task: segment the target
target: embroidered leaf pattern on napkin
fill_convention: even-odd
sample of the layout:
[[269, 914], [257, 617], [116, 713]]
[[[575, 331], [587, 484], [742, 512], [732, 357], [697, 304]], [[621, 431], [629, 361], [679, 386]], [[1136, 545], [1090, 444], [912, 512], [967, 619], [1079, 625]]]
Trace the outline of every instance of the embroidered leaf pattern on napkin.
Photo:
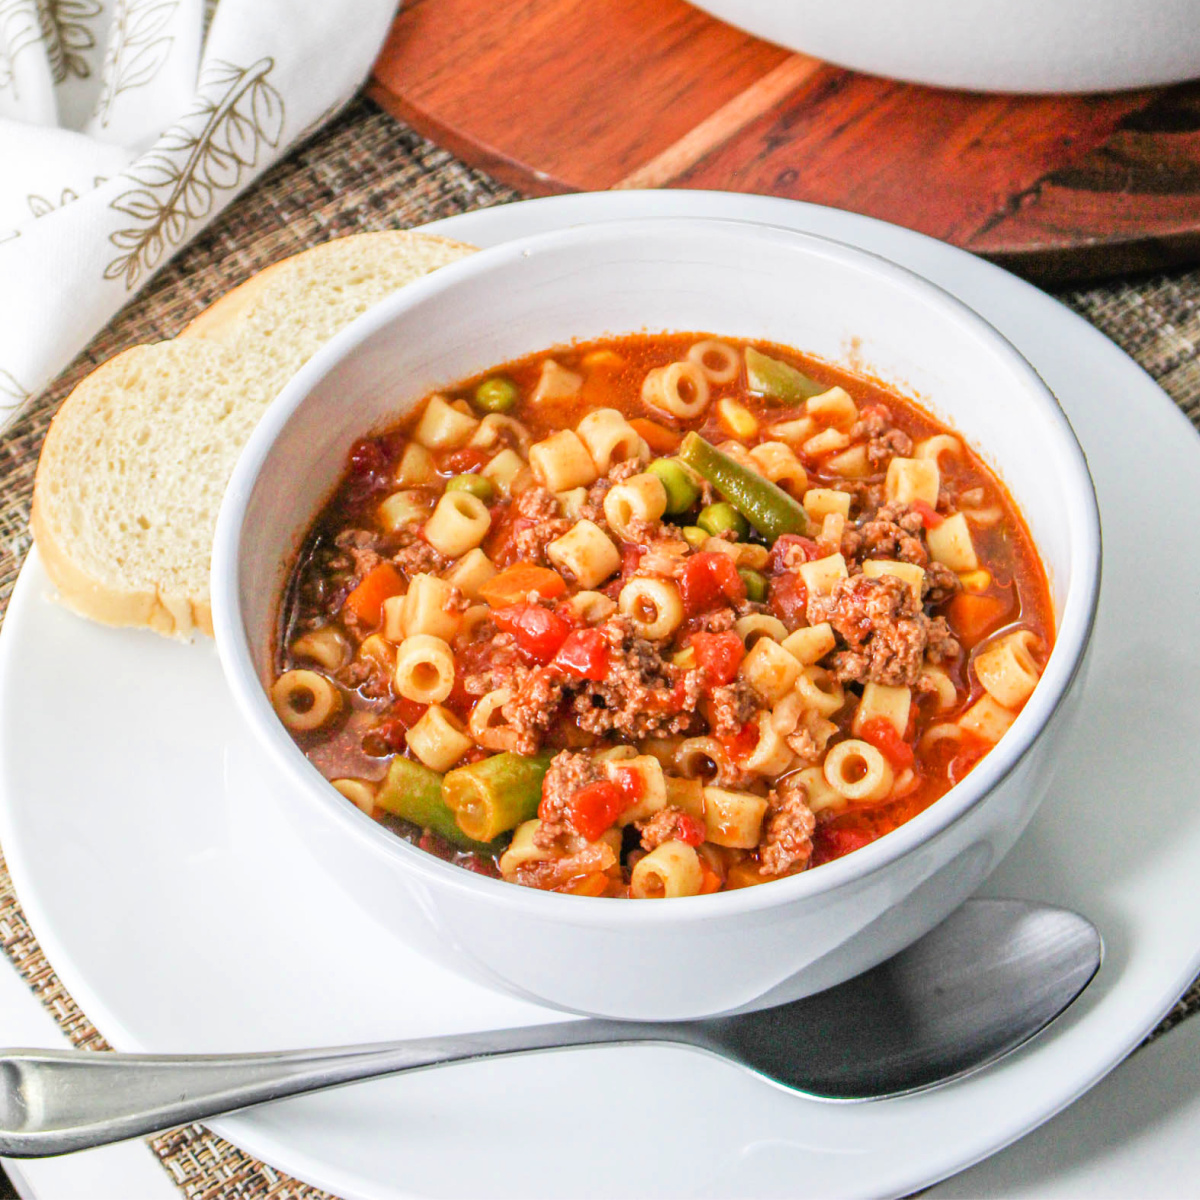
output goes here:
[[28, 0], [0, 0], [0, 90], [10, 89], [15, 96], [17, 88], [13, 62], [22, 52], [40, 43], [43, 38], [42, 22], [38, 9]]
[[184, 241], [191, 226], [209, 216], [220, 193], [235, 190], [245, 171], [256, 166], [264, 145], [274, 148], [279, 144], [285, 119], [282, 95], [266, 80], [275, 62], [267, 56], [245, 69], [218, 60], [202, 82], [200, 106], [179, 124], [166, 131], [152, 151], [141, 158], [125, 175], [136, 185], [113, 200], [110, 207], [134, 219], [132, 225], [109, 234], [109, 240], [122, 252], [105, 267], [104, 278], [124, 278], [126, 287], [133, 290], [144, 273], [151, 271]]
[[25, 400], [29, 394], [27, 390], [20, 385], [10, 372], [0, 366], [0, 399], [9, 403], [19, 404]]
[[95, 46], [95, 37], [87, 22], [102, 14], [103, 4], [98, 0], [39, 0], [42, 29], [53, 80], [57, 84], [63, 83], [69, 75], [84, 79], [90, 77], [90, 68], [84, 53]]
[[101, 70], [103, 87], [95, 110], [101, 126], [107, 126], [114, 102], [121, 94], [145, 85], [153, 80], [169, 56], [175, 37], [165, 33], [179, 5], [179, 0], [118, 0]]

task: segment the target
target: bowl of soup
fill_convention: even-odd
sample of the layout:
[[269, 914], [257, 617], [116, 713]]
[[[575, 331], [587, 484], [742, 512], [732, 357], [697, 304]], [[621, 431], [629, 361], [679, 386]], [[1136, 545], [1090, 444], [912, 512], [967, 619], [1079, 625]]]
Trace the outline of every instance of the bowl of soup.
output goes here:
[[1191, 0], [1152, 0], [1142, 5], [1119, 0], [1008, 0], [1003, 5], [986, 0], [910, 0], [902, 5], [877, 0], [850, 0], [833, 6], [810, 0], [696, 0], [698, 8], [758, 36], [848, 68], [914, 83], [979, 91], [1034, 93], [1084, 93], [1159, 86], [1194, 79], [1200, 74], [1200, 29]]
[[794, 999], [867, 969], [925, 933], [974, 890], [1016, 840], [1050, 784], [1057, 733], [1070, 718], [1094, 614], [1100, 563], [1099, 523], [1085, 461], [1063, 414], [1034, 371], [991, 326], [937, 287], [876, 256], [810, 235], [736, 222], [694, 219], [604, 223], [512, 242], [454, 265], [386, 300], [314, 357], [272, 405], [237, 466], [218, 524], [212, 588], [218, 650], [235, 699], [263, 750], [267, 784], [326, 872], [401, 938], [458, 971], [559, 1008], [615, 1017], [677, 1019]]

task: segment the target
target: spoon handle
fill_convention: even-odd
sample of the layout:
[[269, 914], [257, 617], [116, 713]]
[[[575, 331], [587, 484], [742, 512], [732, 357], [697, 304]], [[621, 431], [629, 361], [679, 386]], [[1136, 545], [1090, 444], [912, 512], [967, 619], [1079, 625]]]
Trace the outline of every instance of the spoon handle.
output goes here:
[[667, 1025], [590, 1019], [353, 1047], [236, 1055], [154, 1055], [26, 1049], [0, 1050], [0, 1155], [22, 1158], [55, 1155], [147, 1134], [273, 1100], [356, 1081], [455, 1062], [555, 1048], [608, 1043], [674, 1040]]

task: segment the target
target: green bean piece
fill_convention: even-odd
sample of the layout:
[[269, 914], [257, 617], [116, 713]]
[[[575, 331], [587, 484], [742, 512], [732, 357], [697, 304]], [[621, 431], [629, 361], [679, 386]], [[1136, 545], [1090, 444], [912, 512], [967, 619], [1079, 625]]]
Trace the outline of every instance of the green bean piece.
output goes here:
[[750, 602], [761, 603], [766, 601], [768, 586], [766, 577], [756, 570], [748, 568], [738, 568], [737, 573], [746, 586], [747, 598]]
[[495, 498], [495, 487], [491, 480], [484, 476], [472, 473], [455, 476], [448, 481], [445, 486], [445, 491], [464, 491], [476, 497], [486, 504], [491, 504]]
[[426, 830], [430, 830], [460, 848], [483, 854], [493, 853], [496, 848], [468, 837], [457, 824], [454, 813], [443, 800], [443, 777], [433, 770], [406, 758], [397, 757], [392, 760], [387, 775], [374, 800], [379, 807]]
[[786, 404], [799, 404], [810, 397], [829, 390], [827, 385], [817, 382], [786, 362], [768, 357], [752, 347], [747, 347], [745, 353], [748, 389], [751, 393], [780, 401]]
[[488, 413], [504, 413], [515, 407], [519, 398], [519, 391], [516, 384], [510, 379], [504, 376], [493, 376], [481, 382], [474, 391], [474, 401], [477, 407]]
[[482, 841], [491, 841], [525, 821], [536, 817], [542, 794], [542, 783], [553, 755], [545, 753], [530, 757], [504, 752], [448, 772], [443, 780], [442, 797], [454, 814], [459, 828], [469, 837]]
[[687, 511], [694, 506], [700, 495], [700, 488], [686, 468], [678, 460], [671, 458], [659, 458], [651, 463], [648, 470], [661, 480], [667, 496], [666, 514], [677, 515]]
[[697, 519], [697, 525], [711, 536], [717, 537], [730, 530], [735, 534], [736, 540], [743, 540], [749, 533], [749, 526], [746, 520], [734, 505], [723, 501], [708, 506], [701, 511]]
[[700, 550], [710, 535], [706, 531], [698, 526], [686, 526], [682, 528], [681, 533], [684, 539], [691, 548], [695, 550]]
[[745, 517], [751, 526], [770, 542], [784, 534], [807, 534], [809, 527], [806, 512], [794, 498], [756, 472], [738, 463], [692, 431], [684, 437], [679, 456], [683, 462], [694, 470]]

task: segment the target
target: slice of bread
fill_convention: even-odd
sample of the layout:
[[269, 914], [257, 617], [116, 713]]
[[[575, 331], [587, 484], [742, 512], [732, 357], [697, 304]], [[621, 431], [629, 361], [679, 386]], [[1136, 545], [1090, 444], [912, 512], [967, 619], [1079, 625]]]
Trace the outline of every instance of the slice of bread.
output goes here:
[[101, 366], [75, 388], [54, 419], [39, 459], [30, 521], [41, 559], [63, 603], [81, 614], [109, 625], [144, 626], [172, 636], [212, 632], [209, 586], [212, 535], [221, 499], [237, 456], [264, 409], [283, 383], [330, 337], [382, 297], [432, 270], [473, 252], [470, 246], [417, 234], [388, 232], [353, 236], [317, 247], [267, 269], [212, 306], [173, 341], [131, 348]]
[[179, 335], [183, 338], [198, 338], [218, 342], [241, 354], [252, 354], [259, 363], [265, 387], [276, 392], [311, 356], [335, 334], [383, 298], [433, 270], [473, 253], [476, 248], [437, 237], [400, 231], [352, 235], [313, 248], [262, 271], [195, 318]]
[[133, 347], [98, 368], [75, 388], [51, 424], [38, 464], [31, 523], [41, 559], [63, 602], [79, 613], [111, 625], [147, 626], [161, 633], [187, 636], [198, 630], [212, 634], [208, 572], [216, 516], [233, 463], [269, 400], [252, 360], [241, 359], [223, 347], [193, 339]]

